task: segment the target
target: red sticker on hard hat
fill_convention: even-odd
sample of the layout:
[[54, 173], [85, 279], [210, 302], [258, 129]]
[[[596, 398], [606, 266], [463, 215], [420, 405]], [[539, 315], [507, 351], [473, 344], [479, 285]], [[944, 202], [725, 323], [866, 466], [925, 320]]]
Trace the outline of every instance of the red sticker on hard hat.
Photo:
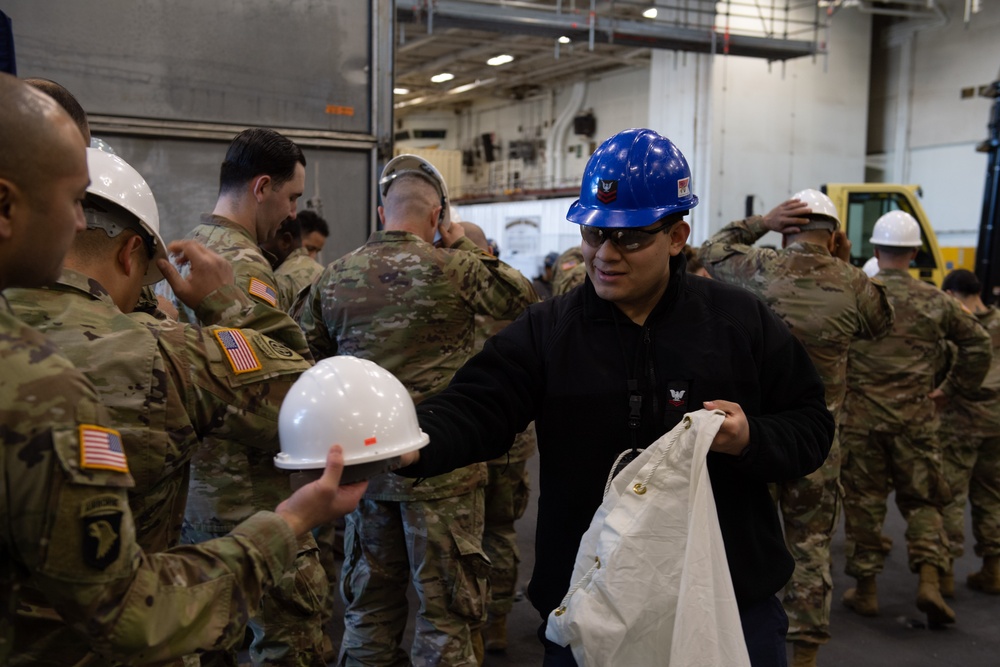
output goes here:
[[375, 437], [369, 437], [371, 438], [366, 438], [364, 441], [364, 445], [367, 446], [371, 446], [377, 444], [377, 438]]
[[679, 179], [677, 183], [678, 187], [678, 197], [685, 197], [690, 195], [690, 177], [685, 177], [687, 178]]
[[598, 179], [598, 185], [597, 198], [601, 203], [608, 204], [616, 200], [618, 187], [618, 180], [612, 180]]

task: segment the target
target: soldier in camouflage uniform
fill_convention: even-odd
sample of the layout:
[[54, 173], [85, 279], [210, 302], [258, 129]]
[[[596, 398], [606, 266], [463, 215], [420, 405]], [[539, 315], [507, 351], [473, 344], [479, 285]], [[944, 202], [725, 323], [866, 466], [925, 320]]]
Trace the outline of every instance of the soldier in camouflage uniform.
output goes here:
[[[293, 321], [253, 302], [230, 283], [210, 283], [211, 293], [188, 296], [203, 321], [222, 325], [200, 328], [136, 311], [136, 295], [144, 283], [156, 282], [161, 276], [147, 250], [155, 247], [157, 256], [165, 257], [152, 194], [139, 175], [120, 158], [89, 148], [91, 181], [84, 207], [88, 229], [77, 235], [59, 282], [47, 289], [8, 289], [7, 296], [17, 317], [48, 335], [97, 388], [104, 406], [110, 410], [122, 440], [136, 487], [129, 490], [129, 502], [135, 523], [137, 544], [146, 552], [160, 552], [177, 545], [186, 501], [190, 458], [200, 439], [211, 434], [266, 449], [275, 440], [279, 406], [290, 385], [312, 364], [291, 352], [280, 341], [300, 332]], [[51, 661], [73, 665], [86, 650], [86, 643], [59, 623], [53, 632], [19, 653], [24, 661], [43, 656]], [[231, 276], [227, 262], [192, 242], [184, 242], [185, 255], [198, 261], [196, 271], [208, 272], [208, 261], [220, 262]], [[241, 343], [258, 362], [252, 369], [233, 353], [231, 342]], [[137, 195], [147, 198], [143, 208], [125, 209], [115, 203], [133, 204]]]
[[[338, 448], [332, 448], [324, 478], [294, 494], [273, 513], [262, 511], [224, 538], [179, 552], [144, 554], [134, 540], [136, 532], [126, 493], [134, 484], [119, 436], [92, 385], [45, 337], [16, 318], [4, 299], [0, 304], [0, 431], [2, 435], [0, 518], [0, 665], [22, 654], [19, 643], [32, 638], [29, 626], [36, 620], [20, 614], [23, 600], [45, 600], [58, 614], [58, 618], [88, 640], [92, 648], [107, 658], [140, 662], [164, 661], [241, 637], [249, 606], [293, 560], [296, 536], [351, 509], [363, 487], [337, 488], [343, 457]], [[71, 119], [49, 98], [9, 76], [0, 73], [0, 192], [4, 204], [0, 209], [0, 289], [39, 286], [58, 279], [64, 255], [84, 221], [80, 206], [89, 179], [83, 142]]]
[[[848, 348], [854, 339], [878, 339], [888, 334], [894, 318], [884, 288], [848, 262], [850, 246], [831, 201], [818, 191], [806, 190], [762, 216], [755, 216], [729, 224], [702, 246], [700, 256], [711, 277], [749, 289], [781, 317], [804, 346], [824, 383], [827, 408], [836, 419], [843, 405]], [[839, 505], [840, 449], [836, 435], [823, 467], [803, 478], [778, 485], [778, 498], [784, 522], [786, 543], [797, 564], [790, 582], [786, 585], [783, 604], [790, 621], [787, 640], [794, 643], [794, 665], [815, 665], [818, 646], [829, 642], [832, 589], [830, 544], [837, 525]], [[783, 234], [783, 247], [779, 251], [751, 246], [770, 230]]]
[[[885, 284], [895, 311], [895, 323], [889, 336], [880, 342], [861, 341], [852, 346], [849, 357], [848, 390], [843, 411], [841, 439], [844, 455], [842, 471], [847, 547], [846, 573], [858, 580], [858, 585], [844, 593], [844, 604], [861, 615], [878, 614], [875, 577], [883, 569], [885, 554], [881, 534], [889, 491], [894, 489], [896, 502], [907, 523], [906, 535], [910, 570], [920, 575], [916, 604], [934, 626], [954, 622], [955, 616], [940, 594], [940, 574], [948, 568], [949, 558], [941, 511], [951, 495], [943, 475], [935, 402], [957, 393], [972, 397], [989, 369], [991, 356], [989, 335], [954, 299], [909, 275], [908, 268], [921, 244], [918, 222], [902, 211], [893, 211], [879, 218], [872, 236], [880, 269], [877, 279]], [[935, 369], [943, 339], [956, 344], [956, 359], [944, 380], [935, 388]]]
[[568, 292], [578, 285], [583, 284], [586, 278], [586, 273], [582, 251], [580, 246], [573, 246], [562, 253], [556, 261], [552, 281], [552, 293], [554, 297]]
[[[460, 224], [440, 225], [444, 249], [432, 246], [436, 228], [446, 214], [446, 191], [435, 169], [425, 171], [399, 170], [382, 187], [383, 204], [378, 211], [386, 230], [375, 232], [365, 245], [329, 265], [312, 288], [300, 321], [316, 359], [345, 354], [372, 360], [390, 371], [405, 385], [416, 403], [442, 390], [475, 349], [474, 315], [478, 313], [505, 319], [513, 318], [536, 299], [528, 281], [517, 271], [480, 251], [465, 235]], [[341, 590], [346, 606], [341, 665], [406, 665], [409, 659], [400, 646], [407, 620], [406, 588], [411, 579], [420, 601], [410, 659], [414, 665], [476, 665], [473, 630], [486, 620], [488, 560], [482, 551], [484, 464], [476, 464], [416, 483], [389, 473], [374, 477], [357, 511], [347, 517]]]
[[[955, 298], [973, 314], [990, 335], [993, 354], [990, 370], [973, 400], [957, 395], [951, 397], [941, 414], [940, 430], [945, 472], [953, 498], [943, 509], [944, 526], [949, 539], [952, 561], [964, 554], [965, 507], [967, 500], [971, 505], [973, 535], [976, 541], [975, 553], [983, 559], [982, 571], [969, 575], [967, 582], [970, 588], [1000, 595], [1000, 313], [995, 306], [986, 307], [980, 298], [981, 286], [974, 273], [959, 268], [950, 273], [943, 282], [942, 289]], [[954, 592], [953, 570], [949, 571], [942, 580], [942, 593], [949, 598]]]
[[[527, 462], [537, 449], [537, 439], [533, 422], [529, 427], [517, 435], [507, 454], [487, 462], [488, 479], [485, 489], [485, 520], [483, 536], [483, 548], [491, 562], [490, 575], [491, 600], [488, 606], [488, 621], [483, 630], [485, 652], [503, 652], [507, 645], [506, 619], [515, 603], [520, 559], [515, 523], [526, 512], [530, 492]], [[476, 351], [481, 350], [487, 339], [500, 331], [509, 324], [510, 320], [497, 320], [488, 316], [476, 315]], [[489, 245], [481, 228], [470, 222], [461, 222], [467, 237], [487, 253]]]
[[[188, 235], [230, 262], [233, 267], [237, 287], [254, 300], [283, 314], [291, 305], [281, 302], [271, 264], [257, 245], [272, 238], [283, 220], [296, 215], [296, 202], [304, 190], [305, 158], [297, 145], [272, 130], [257, 128], [240, 132], [229, 147], [220, 172], [220, 194], [213, 212]], [[268, 448], [248, 447], [243, 441], [207, 437], [193, 457], [189, 499], [182, 533], [184, 542], [196, 543], [228, 532], [234, 525], [288, 493], [288, 476], [275, 468], [272, 460], [279, 447], [276, 436]], [[250, 622], [256, 636], [249, 651], [254, 664], [293, 665], [317, 665], [323, 637], [322, 614], [328, 589], [315, 544], [299, 558], [300, 580], [285, 582], [292, 587], [267, 595], [259, 616]], [[299, 334], [287, 342], [292, 352], [311, 360], [305, 339]], [[198, 323], [196, 313], [182, 308], [182, 320]]]
[[282, 222], [273, 238], [258, 245], [269, 260], [273, 269], [279, 303], [290, 309], [296, 301], [296, 297], [322, 273], [323, 268], [305, 249], [302, 242], [302, 230], [298, 215], [294, 218], [287, 218]]

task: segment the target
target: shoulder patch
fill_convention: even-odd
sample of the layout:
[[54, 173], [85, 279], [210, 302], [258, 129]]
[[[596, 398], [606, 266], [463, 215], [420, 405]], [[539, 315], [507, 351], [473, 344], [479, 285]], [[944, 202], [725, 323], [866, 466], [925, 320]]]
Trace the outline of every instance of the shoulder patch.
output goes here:
[[121, 528], [124, 511], [120, 498], [114, 495], [104, 495], [91, 498], [81, 507], [80, 517], [82, 537], [82, 553], [83, 561], [95, 569], [104, 570], [119, 559], [121, 551]]
[[290, 348], [279, 342], [266, 336], [258, 336], [257, 343], [263, 353], [267, 356], [274, 359], [292, 359], [297, 355]]
[[277, 292], [275, 288], [256, 278], [251, 278], [248, 288], [248, 292], [250, 296], [255, 297], [267, 303], [273, 307], [277, 307], [278, 299]]
[[230, 363], [234, 373], [239, 374], [258, 370], [262, 368], [257, 356], [242, 332], [237, 329], [218, 329], [213, 332]]
[[129, 469], [120, 434], [117, 430], [102, 427], [88, 424], [81, 424], [79, 428], [80, 450], [80, 469], [102, 469], [128, 473]]

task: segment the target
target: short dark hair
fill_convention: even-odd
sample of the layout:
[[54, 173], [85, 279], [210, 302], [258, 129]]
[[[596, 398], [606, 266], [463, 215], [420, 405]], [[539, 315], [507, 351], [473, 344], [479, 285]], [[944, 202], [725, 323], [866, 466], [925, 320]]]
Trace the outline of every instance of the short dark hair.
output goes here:
[[293, 177], [296, 163], [306, 166], [306, 159], [300, 147], [290, 140], [273, 130], [265, 128], [250, 128], [239, 133], [233, 140], [228, 149], [220, 171], [220, 194], [238, 189], [260, 175], [270, 176], [276, 184], [280, 185]]
[[919, 250], [919, 247], [901, 246], [891, 246], [877, 245], [876, 243], [875, 247], [880, 253], [889, 257], [898, 258], [906, 256], [913, 252], [915, 250]]
[[315, 212], [311, 210], [305, 209], [297, 213], [297, 218], [300, 222], [301, 226], [302, 235], [306, 235], [315, 231], [317, 231], [325, 237], [329, 237], [329, 227], [327, 222]]
[[77, 126], [86, 143], [90, 145], [91, 134], [87, 114], [78, 101], [66, 88], [51, 80], [42, 78], [25, 78], [24, 82], [45, 93], [54, 99], [68, 114]]
[[955, 269], [946, 276], [942, 283], [942, 290], [956, 293], [965, 296], [971, 296], [980, 294], [982, 290], [981, 283], [974, 273], [965, 269]]
[[301, 213], [294, 218], [288, 217], [278, 226], [277, 235], [287, 233], [296, 239], [301, 239], [302, 233], [302, 228], [299, 217]]

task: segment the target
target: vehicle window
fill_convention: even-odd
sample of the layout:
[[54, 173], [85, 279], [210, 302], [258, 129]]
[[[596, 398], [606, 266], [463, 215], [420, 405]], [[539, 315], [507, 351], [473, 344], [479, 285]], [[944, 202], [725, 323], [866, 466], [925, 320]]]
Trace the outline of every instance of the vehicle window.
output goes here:
[[905, 197], [897, 193], [851, 193], [848, 200], [847, 221], [846, 220], [848, 236], [852, 243], [852, 263], [860, 267], [875, 254], [870, 240], [875, 223], [884, 214], [894, 210], [901, 210], [914, 216], [921, 228], [923, 244], [912, 265], [914, 268], [929, 269], [937, 268], [928, 240], [928, 235]]

